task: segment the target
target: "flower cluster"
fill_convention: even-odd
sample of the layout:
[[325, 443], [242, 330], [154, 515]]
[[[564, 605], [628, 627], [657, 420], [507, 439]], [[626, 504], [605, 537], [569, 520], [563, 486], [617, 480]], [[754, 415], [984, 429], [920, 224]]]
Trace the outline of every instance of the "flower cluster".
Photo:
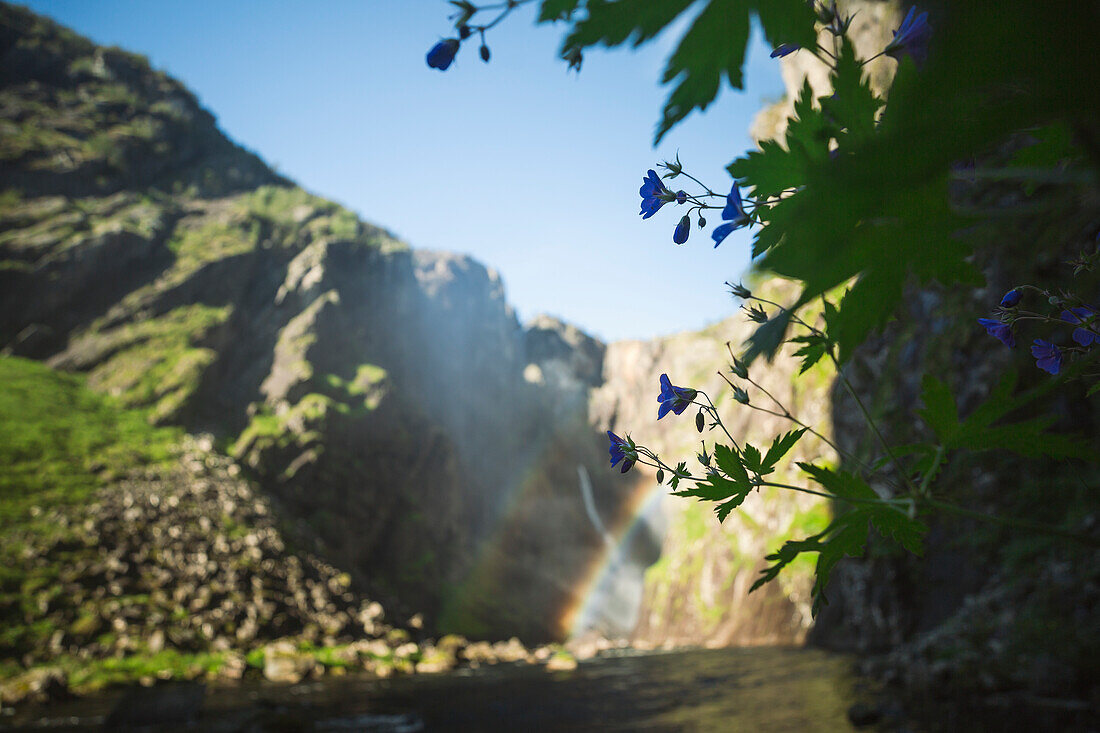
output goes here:
[[[1036, 360], [1037, 367], [1053, 375], [1059, 374], [1064, 364], [1067, 349], [1081, 351], [1100, 343], [1100, 310], [1087, 306], [1077, 306], [1062, 310], [1058, 320], [1035, 313], [1021, 312], [1018, 308], [1024, 297], [1024, 288], [1014, 288], [1003, 296], [997, 309], [1000, 319], [981, 318], [977, 321], [990, 334], [1012, 349], [1016, 344], [1014, 329], [1015, 323], [1020, 320], [1038, 320], [1051, 323], [1066, 322], [1076, 326], [1070, 337], [1079, 347], [1062, 347], [1039, 337], [1032, 342], [1031, 353]], [[1051, 303], [1061, 303], [1063, 298], [1045, 293]]]
[[[718, 209], [718, 206], [705, 203], [704, 199], [708, 197], [721, 197], [708, 189], [704, 195], [690, 195], [682, 190], [674, 192], [665, 185], [654, 169], [649, 169], [640, 188], [642, 218], [647, 219], [655, 214], [667, 203], [676, 202], [679, 206], [689, 202], [691, 206], [689, 213], [682, 216], [674, 231], [673, 240], [677, 245], [687, 242], [691, 227], [691, 212], [701, 212], [707, 209]], [[721, 212], [721, 219], [725, 222], [714, 229], [712, 236], [716, 248], [732, 231], [752, 224], [752, 217], [746, 212], [744, 199], [735, 180]], [[683, 172], [682, 165], [678, 159], [673, 162], [666, 162], [661, 165], [670, 172], [665, 175], [670, 178], [680, 175], [691, 176]], [[706, 227], [706, 221], [700, 213], [698, 223], [700, 228]]]

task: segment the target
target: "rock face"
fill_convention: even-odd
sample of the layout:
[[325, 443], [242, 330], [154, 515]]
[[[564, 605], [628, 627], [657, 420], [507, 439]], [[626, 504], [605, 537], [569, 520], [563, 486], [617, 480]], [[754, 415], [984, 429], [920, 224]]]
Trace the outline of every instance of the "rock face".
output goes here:
[[603, 347], [571, 327], [544, 319], [525, 329], [515, 320], [497, 274], [464, 256], [411, 251], [385, 231], [293, 186], [225, 138], [187, 90], [139, 57], [95, 45], [24, 10], [0, 5], [0, 108], [4, 109], [0, 154], [5, 187], [0, 206], [0, 350], [43, 360], [58, 369], [87, 373], [88, 385], [148, 414], [152, 422], [212, 433], [253, 475], [273, 499], [295, 542], [323, 556], [392, 608], [425, 611], [430, 625], [495, 636], [517, 634], [535, 640], [561, 637], [564, 610], [576, 603], [574, 587], [603, 541], [587, 520], [576, 484], [577, 465], [588, 467], [605, 517], [620, 512], [630, 488], [607, 478], [599, 433], [587, 423], [586, 393], [602, 368]]

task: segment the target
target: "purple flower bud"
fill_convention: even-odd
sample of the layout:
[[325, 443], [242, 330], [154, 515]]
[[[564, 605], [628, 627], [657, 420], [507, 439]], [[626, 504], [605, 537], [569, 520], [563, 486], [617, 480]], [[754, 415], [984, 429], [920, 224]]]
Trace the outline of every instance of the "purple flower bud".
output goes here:
[[1024, 292], [1019, 288], [1014, 288], [1006, 293], [1000, 302], [1000, 307], [1007, 308], [1015, 307], [1021, 300]]
[[801, 46], [796, 44], [783, 43], [771, 52], [770, 57], [773, 58], [779, 58], [784, 57], [796, 51], [800, 50]]
[[676, 244], [683, 244], [687, 241], [690, 231], [690, 227], [691, 223], [689, 215], [686, 215], [681, 218], [675, 229], [673, 239]]
[[685, 191], [681, 190], [676, 192], [676, 201], [679, 206], [685, 203], [687, 199], [687, 195]]
[[487, 45], [482, 44], [479, 50], [479, 54], [481, 58], [484, 62], [488, 62], [490, 59], [490, 51]]
[[426, 59], [429, 67], [436, 68], [442, 71], [447, 69], [451, 65], [460, 46], [460, 40], [451, 38], [445, 39], [436, 44], [427, 54]]

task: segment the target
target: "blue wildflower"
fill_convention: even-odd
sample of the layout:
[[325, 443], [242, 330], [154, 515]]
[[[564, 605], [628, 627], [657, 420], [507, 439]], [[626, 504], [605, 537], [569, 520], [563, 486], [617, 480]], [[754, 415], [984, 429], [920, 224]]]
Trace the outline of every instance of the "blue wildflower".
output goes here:
[[426, 57], [429, 67], [445, 70], [449, 68], [455, 57], [461, 42], [457, 39], [449, 38], [438, 42], [428, 53]]
[[773, 50], [770, 55], [771, 58], [781, 58], [801, 49], [801, 45], [784, 43]]
[[932, 29], [927, 20], [928, 12], [916, 13], [916, 8], [912, 7], [898, 29], [894, 33], [893, 39], [886, 47], [883, 52], [899, 61], [904, 52], [910, 54], [919, 67], [923, 65], [927, 57], [927, 46], [931, 35]]
[[751, 221], [744, 208], [738, 185], [735, 181], [730, 192], [727, 196], [726, 205], [721, 214], [721, 218], [728, 222], [717, 227], [712, 233], [712, 238], [715, 242], [715, 248], [733, 231], [748, 225]]
[[1000, 307], [1007, 308], [1015, 307], [1021, 300], [1023, 296], [1023, 291], [1019, 288], [1014, 288], [1006, 293], [1000, 302]]
[[1041, 339], [1036, 339], [1031, 349], [1031, 354], [1037, 359], [1037, 367], [1055, 376], [1060, 372], [1063, 362], [1063, 355], [1059, 348], [1051, 343]]
[[610, 447], [609, 449], [611, 466], [613, 467], [622, 461], [621, 473], [625, 473], [631, 469], [637, 460], [637, 455], [633, 446], [630, 442], [619, 437], [610, 431], [606, 431], [610, 442]]
[[677, 199], [677, 195], [670, 191], [663, 183], [654, 170], [650, 168], [643, 180], [643, 184], [639, 190], [642, 199], [640, 212], [643, 219], [647, 219], [656, 213], [666, 203]]
[[987, 331], [991, 335], [998, 339], [1007, 346], [1011, 348], [1015, 346], [1014, 334], [1010, 325], [997, 320], [982, 318], [977, 320]]
[[697, 391], [690, 388], [677, 387], [671, 384], [667, 374], [662, 374], [660, 378], [661, 392], [657, 399], [660, 404], [658, 415], [658, 420], [664, 417], [670, 410], [678, 416], [683, 413], [696, 397]]
[[687, 241], [690, 231], [690, 216], [684, 215], [676, 226], [673, 239], [676, 244], [683, 244]]
[[[1087, 325], [1090, 318], [1100, 315], [1095, 309], [1088, 307], [1075, 307], [1061, 313], [1061, 319], [1075, 325]], [[1087, 347], [1100, 342], [1100, 335], [1086, 328], [1076, 328], [1072, 334], [1073, 340], [1080, 345]], [[1097, 321], [1093, 320], [1093, 329]]]

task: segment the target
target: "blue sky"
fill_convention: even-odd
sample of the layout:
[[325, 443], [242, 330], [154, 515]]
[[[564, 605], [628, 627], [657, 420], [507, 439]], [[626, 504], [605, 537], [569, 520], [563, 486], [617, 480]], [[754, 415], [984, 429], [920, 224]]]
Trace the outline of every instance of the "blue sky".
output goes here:
[[756, 33], [746, 70], [747, 92], [725, 91], [704, 115], [696, 113], [653, 148], [652, 133], [667, 92], [657, 81], [674, 41], [666, 34], [641, 49], [588, 53], [581, 74], [569, 73], [557, 56], [564, 26], [534, 25], [534, 6], [516, 12], [488, 35], [492, 63], [481, 63], [474, 43], [465, 44], [448, 72], [427, 68], [424, 55], [437, 40], [450, 34], [449, 5], [441, 0], [194, 0], [167, 2], [128, 0], [34, 0], [26, 4], [100, 43], [137, 51], [193, 89], [227, 134], [307, 189], [349, 207], [366, 220], [388, 228], [414, 247], [466, 252], [501, 273], [509, 299], [523, 321], [543, 311], [572, 322], [602, 339], [645, 338], [704, 326], [736, 311], [722, 282], [741, 275], [748, 263], [750, 234], [738, 231], [715, 250], [708, 236], [718, 217], [679, 247], [671, 239], [680, 214], [671, 206], [642, 222], [638, 189], [647, 168], [678, 153], [686, 168], [717, 190], [729, 190], [725, 164], [751, 146], [747, 130], [757, 110], [783, 93], [779, 69]]

